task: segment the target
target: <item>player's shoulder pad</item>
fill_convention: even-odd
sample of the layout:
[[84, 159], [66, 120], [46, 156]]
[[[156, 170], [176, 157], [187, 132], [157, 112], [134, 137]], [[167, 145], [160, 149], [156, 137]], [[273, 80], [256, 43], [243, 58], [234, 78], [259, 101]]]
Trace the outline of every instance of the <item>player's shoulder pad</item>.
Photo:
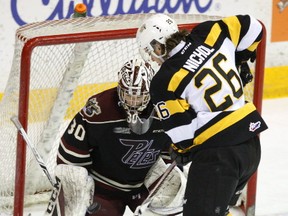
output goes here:
[[117, 92], [117, 88], [115, 87], [116, 88], [109, 89], [97, 94], [90, 97], [80, 112], [83, 118], [84, 118], [89, 121], [94, 122], [101, 122], [117, 120], [124, 118], [125, 120], [125, 114], [124, 110], [120, 107], [118, 103], [119, 101]]

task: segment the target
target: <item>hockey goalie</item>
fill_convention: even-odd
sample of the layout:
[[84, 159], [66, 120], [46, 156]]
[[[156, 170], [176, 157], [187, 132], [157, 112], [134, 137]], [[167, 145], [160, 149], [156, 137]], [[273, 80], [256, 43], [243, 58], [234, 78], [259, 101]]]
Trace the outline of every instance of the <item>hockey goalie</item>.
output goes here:
[[[142, 60], [134, 58], [125, 62], [118, 72], [118, 85], [90, 97], [85, 105], [75, 116], [69, 124], [61, 139], [58, 151], [56, 175], [61, 179], [65, 198], [65, 211], [67, 215], [85, 215], [87, 209], [93, 215], [102, 215], [117, 216], [123, 215], [127, 207], [134, 213], [139, 205], [143, 211], [142, 203], [149, 194], [154, 182], [163, 174], [169, 165], [169, 148], [171, 144], [171, 140], [164, 132], [160, 121], [150, 101], [149, 89], [151, 80], [154, 75], [154, 71], [150, 65]], [[156, 214], [161, 213], [164, 208], [175, 211], [174, 204], [181, 206], [181, 200], [178, 204], [174, 200], [174, 196], [180, 192], [184, 191], [185, 178], [178, 168], [174, 168], [157, 191], [157, 196], [151, 197], [148, 209]], [[159, 159], [165, 158], [165, 163]], [[91, 185], [94, 181], [95, 186]]]

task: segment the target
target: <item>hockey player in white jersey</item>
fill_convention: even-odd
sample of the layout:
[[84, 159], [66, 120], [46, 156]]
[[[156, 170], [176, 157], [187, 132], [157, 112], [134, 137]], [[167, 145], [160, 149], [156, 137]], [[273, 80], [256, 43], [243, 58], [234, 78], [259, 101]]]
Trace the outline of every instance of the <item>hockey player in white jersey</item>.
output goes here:
[[141, 54], [145, 60], [152, 60], [158, 63], [161, 67], [152, 80], [150, 90], [152, 100], [163, 123], [163, 128], [173, 141], [171, 156], [180, 164], [186, 164], [192, 161], [188, 175], [183, 216], [222, 216], [230, 214], [227, 206], [234, 205], [247, 182], [259, 165], [261, 152], [258, 134], [268, 128], [252, 103], [246, 102], [243, 90], [244, 85], [252, 79], [249, 68], [247, 70], [247, 61], [255, 59], [255, 51], [262, 37], [262, 26], [259, 21], [248, 15], [240, 15], [228, 17], [215, 21], [207, 21], [199, 24], [190, 31], [178, 31], [174, 20], [164, 14], [156, 14], [144, 22], [137, 32], [137, 39]]

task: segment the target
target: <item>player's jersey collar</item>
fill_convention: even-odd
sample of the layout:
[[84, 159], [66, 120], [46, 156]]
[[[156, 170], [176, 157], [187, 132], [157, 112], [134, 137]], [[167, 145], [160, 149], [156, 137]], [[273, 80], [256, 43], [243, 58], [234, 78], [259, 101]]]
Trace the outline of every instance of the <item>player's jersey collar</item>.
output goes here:
[[187, 43], [183, 41], [181, 41], [178, 45], [169, 52], [169, 57], [171, 57], [181, 50], [185, 45]]

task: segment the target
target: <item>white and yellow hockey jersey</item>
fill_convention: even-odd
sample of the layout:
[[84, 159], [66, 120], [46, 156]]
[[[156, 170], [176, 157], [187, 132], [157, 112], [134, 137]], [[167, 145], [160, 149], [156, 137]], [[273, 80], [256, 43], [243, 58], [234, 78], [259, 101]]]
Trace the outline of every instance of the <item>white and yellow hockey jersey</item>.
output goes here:
[[243, 91], [243, 87], [241, 79], [236, 67], [235, 58], [242, 60], [248, 60], [257, 47], [262, 37], [262, 25], [254, 18], [248, 15], [240, 15], [225, 18], [221, 20], [204, 22], [196, 26], [187, 37], [185, 42], [183, 41], [169, 53], [173, 55], [164, 62], [160, 69], [152, 80], [150, 92], [152, 100], [158, 111], [159, 117], [161, 117], [165, 131], [170, 137], [176, 146], [183, 152], [195, 150], [202, 147], [234, 145], [238, 144], [256, 135], [267, 128], [265, 123], [252, 103], [246, 103]]

